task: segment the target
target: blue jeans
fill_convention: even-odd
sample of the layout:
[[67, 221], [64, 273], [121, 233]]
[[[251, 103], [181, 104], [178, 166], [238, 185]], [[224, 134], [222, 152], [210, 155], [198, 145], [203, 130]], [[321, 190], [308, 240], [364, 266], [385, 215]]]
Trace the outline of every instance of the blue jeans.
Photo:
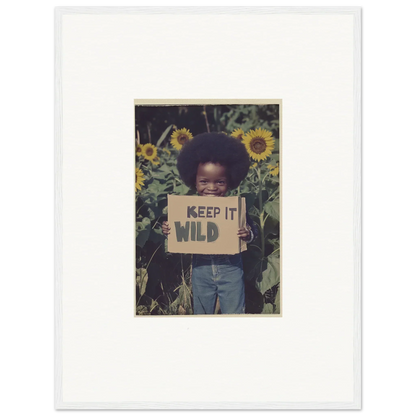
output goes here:
[[245, 314], [245, 297], [242, 258], [240, 253], [233, 255], [206, 255], [194, 254], [192, 264], [192, 286], [194, 305], [194, 314], [213, 314], [215, 309], [217, 295], [219, 298], [220, 306], [222, 314]]

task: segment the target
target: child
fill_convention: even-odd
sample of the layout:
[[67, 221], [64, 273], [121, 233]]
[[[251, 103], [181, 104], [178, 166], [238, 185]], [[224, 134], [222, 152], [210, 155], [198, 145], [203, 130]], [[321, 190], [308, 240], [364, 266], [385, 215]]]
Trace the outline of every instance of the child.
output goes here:
[[[186, 185], [196, 190], [199, 195], [213, 197], [224, 197], [228, 191], [237, 187], [247, 174], [250, 164], [248, 153], [241, 141], [221, 133], [204, 133], [197, 136], [184, 145], [178, 157], [177, 165], [180, 176]], [[194, 254], [192, 262], [192, 287], [194, 303], [194, 314], [214, 314], [217, 295], [219, 299], [222, 314], [243, 314], [245, 310], [245, 299], [242, 258], [240, 253], [233, 255], [208, 255]], [[256, 230], [251, 219], [247, 216], [248, 227], [238, 229], [237, 236], [248, 243], [254, 240]], [[161, 229], [166, 236], [170, 233], [169, 223], [164, 222]]]

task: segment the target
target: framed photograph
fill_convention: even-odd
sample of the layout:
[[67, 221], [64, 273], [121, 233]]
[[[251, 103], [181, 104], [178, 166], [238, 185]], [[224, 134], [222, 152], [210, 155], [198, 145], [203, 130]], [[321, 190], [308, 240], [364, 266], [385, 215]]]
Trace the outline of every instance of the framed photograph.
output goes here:
[[[226, 314], [253, 315], [281, 315], [280, 266], [280, 124], [281, 100], [243, 101], [239, 100], [216, 102], [212, 100], [168, 103], [135, 100], [136, 204], [136, 315], [222, 315]], [[220, 179], [227, 183], [227, 189], [224, 193], [215, 181], [210, 183], [205, 176], [196, 181], [198, 168], [224, 166], [225, 177]], [[211, 273], [208, 281], [203, 280], [204, 294], [199, 293], [199, 272], [204, 268], [225, 267], [216, 279]], [[163, 224], [170, 224], [173, 229], [172, 233], [164, 235]], [[232, 282], [220, 278], [233, 272]], [[241, 239], [238, 235], [239, 227], [247, 232]], [[206, 199], [213, 196], [227, 196], [220, 199]], [[229, 262], [238, 267], [232, 269]]]
[[55, 407], [64, 409], [361, 409], [361, 9], [353, 7], [290, 7], [260, 8], [234, 7], [113, 8], [65, 7], [56, 9], [55, 116]]

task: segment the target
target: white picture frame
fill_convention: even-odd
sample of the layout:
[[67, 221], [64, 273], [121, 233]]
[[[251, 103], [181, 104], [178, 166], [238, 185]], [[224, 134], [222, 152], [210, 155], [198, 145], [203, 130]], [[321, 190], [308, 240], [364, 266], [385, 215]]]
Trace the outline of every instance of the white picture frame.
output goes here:
[[[55, 13], [55, 408], [66, 409], [361, 409], [361, 9], [356, 7], [279, 7], [271, 8], [221, 7], [205, 8], [56, 7]], [[129, 224], [134, 207], [131, 153], [134, 99], [282, 99], [282, 231], [283, 315], [276, 320], [244, 317], [219, 319], [175, 317], [139, 320], [132, 316], [133, 229]]]

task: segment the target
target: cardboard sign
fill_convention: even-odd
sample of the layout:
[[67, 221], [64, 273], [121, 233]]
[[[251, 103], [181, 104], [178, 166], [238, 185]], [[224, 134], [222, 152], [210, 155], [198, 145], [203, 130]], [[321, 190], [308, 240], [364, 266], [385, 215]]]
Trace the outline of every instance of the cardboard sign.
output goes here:
[[237, 236], [238, 228], [246, 226], [246, 214], [245, 197], [212, 197], [168, 195], [168, 222], [171, 230], [168, 239], [168, 251], [172, 253], [205, 254], [235, 254], [247, 249], [246, 243]]

